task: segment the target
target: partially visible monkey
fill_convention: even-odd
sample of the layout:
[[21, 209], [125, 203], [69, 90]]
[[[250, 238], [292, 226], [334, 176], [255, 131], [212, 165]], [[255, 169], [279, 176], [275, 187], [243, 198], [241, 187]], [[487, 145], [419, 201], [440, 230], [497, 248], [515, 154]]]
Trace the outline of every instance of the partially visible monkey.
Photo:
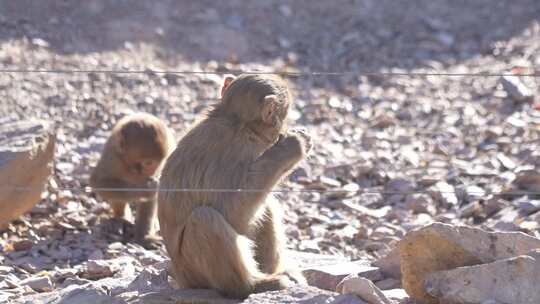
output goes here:
[[[131, 216], [129, 202], [137, 202], [137, 211], [135, 221], [135, 241], [148, 248], [155, 247], [157, 239], [152, 235], [157, 211], [156, 192], [158, 175], [166, 157], [171, 153], [174, 146], [174, 136], [172, 131], [167, 127], [163, 121], [152, 115], [144, 113], [137, 113], [122, 118], [114, 127], [106, 143], [98, 163], [92, 173], [90, 179], [90, 185], [98, 195], [110, 203], [115, 217], [129, 221]], [[112, 191], [112, 188], [138, 189], [134, 191]]]
[[[208, 111], [183, 137], [165, 164], [160, 180], [161, 190], [158, 194], [158, 215], [162, 237], [172, 261], [172, 274], [181, 288], [214, 288], [229, 297], [243, 298], [252, 293], [285, 288], [295, 282], [305, 284], [305, 279], [296, 271], [286, 266], [284, 246], [285, 236], [281, 219], [281, 208], [275, 198], [269, 194], [272, 189], [311, 149], [311, 138], [300, 130], [287, 131], [285, 121], [291, 102], [289, 91], [285, 82], [277, 76], [261, 75], [242, 75], [237, 78], [226, 76], [221, 93], [221, 101]], [[203, 189], [246, 189], [249, 191], [207, 191]], [[196, 190], [184, 192], [165, 191], [176, 188]]]

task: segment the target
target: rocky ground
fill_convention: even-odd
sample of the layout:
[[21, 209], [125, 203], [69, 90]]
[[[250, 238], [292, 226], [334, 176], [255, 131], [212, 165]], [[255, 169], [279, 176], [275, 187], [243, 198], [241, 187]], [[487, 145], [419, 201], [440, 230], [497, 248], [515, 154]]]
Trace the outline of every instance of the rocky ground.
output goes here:
[[[11, 224], [0, 236], [0, 300], [21, 301], [38, 293], [64, 290], [99, 280], [130, 277], [153, 265], [162, 270], [167, 257], [163, 250], [153, 252], [123, 241], [111, 221], [108, 206], [86, 189], [89, 171], [96, 162], [110, 128], [123, 115], [132, 111], [146, 111], [164, 118], [180, 135], [206, 106], [216, 102], [222, 76], [214, 74], [181, 74], [172, 71], [257, 71], [300, 72], [304, 74], [287, 77], [296, 98], [290, 118], [292, 125], [307, 127], [315, 140], [314, 152], [278, 190], [286, 212], [286, 228], [290, 250], [330, 255], [337, 259], [374, 261], [387, 254], [407, 232], [435, 221], [453, 224], [471, 224], [494, 230], [519, 231], [540, 238], [540, 201], [536, 195], [520, 193], [516, 190], [539, 190], [531, 173], [539, 168], [540, 94], [538, 77], [501, 77], [496, 74], [538, 74], [540, 63], [540, 2], [535, 0], [415, 1], [233, 1], [114, 1], [91, 1], [0, 1], [0, 69], [91, 70], [118, 70], [147, 71], [143, 73], [82, 72], [78, 73], [0, 73], [0, 121], [39, 118], [54, 122], [57, 139], [54, 172], [40, 203], [25, 215]], [[489, 76], [403, 76], [398, 73], [485, 73]], [[339, 75], [310, 74], [318, 71], [347, 72]], [[145, 278], [139, 285], [131, 285], [129, 292], [141, 291]], [[387, 283], [382, 289], [399, 287], [399, 281]]]

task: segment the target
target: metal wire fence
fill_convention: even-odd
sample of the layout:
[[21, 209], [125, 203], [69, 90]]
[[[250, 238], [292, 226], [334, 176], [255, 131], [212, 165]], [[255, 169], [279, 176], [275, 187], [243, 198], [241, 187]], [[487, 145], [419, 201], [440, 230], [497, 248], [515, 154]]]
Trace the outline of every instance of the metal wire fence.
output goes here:
[[202, 75], [209, 74], [219, 75], [232, 74], [260, 74], [290, 76], [338, 76], [350, 75], [367, 76], [382, 76], [390, 77], [394, 76], [417, 77], [437, 76], [444, 77], [503, 77], [507, 76], [520, 77], [540, 77], [540, 73], [535, 69], [530, 69], [535, 72], [520, 73], [502, 72], [497, 73], [489, 72], [467, 73], [439, 72], [414, 72], [390, 71], [386, 72], [376, 71], [363, 71], [359, 70], [343, 71], [263, 71], [249, 70], [205, 71], [201, 70], [197, 71], [187, 70], [153, 70], [149, 69], [139, 70], [132, 70], [86, 69], [4, 69], [0, 69], [0, 73], [37, 73], [60, 74], [89, 74], [93, 73], [98, 74], [145, 74], [149, 75], [154, 74], [184, 74], [189, 75], [198, 74]]

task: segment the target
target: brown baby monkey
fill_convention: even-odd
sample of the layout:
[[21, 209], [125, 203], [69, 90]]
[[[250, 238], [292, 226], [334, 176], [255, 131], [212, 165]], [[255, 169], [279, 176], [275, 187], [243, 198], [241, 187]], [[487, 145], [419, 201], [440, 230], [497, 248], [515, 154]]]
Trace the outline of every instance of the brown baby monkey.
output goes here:
[[157, 240], [153, 233], [157, 209], [156, 194], [158, 176], [165, 159], [170, 153], [174, 144], [174, 137], [172, 132], [163, 121], [152, 115], [144, 113], [137, 113], [122, 118], [114, 127], [105, 145], [98, 163], [92, 173], [90, 179], [90, 185], [99, 196], [110, 203], [115, 218], [129, 221], [131, 216], [129, 202], [137, 202], [137, 207], [134, 236], [136, 241], [147, 248], [155, 248]]
[[[269, 192], [311, 150], [311, 138], [300, 130], [287, 131], [285, 120], [292, 101], [286, 84], [280, 77], [268, 75], [242, 75], [237, 78], [226, 76], [221, 93], [221, 101], [210, 109], [183, 137], [165, 164], [160, 180], [159, 205], [158, 216], [163, 239], [172, 261], [172, 274], [181, 288], [214, 288], [229, 297], [243, 298], [252, 293], [285, 288], [295, 283], [305, 284], [305, 280], [300, 273], [287, 265], [284, 248], [285, 235], [281, 218], [281, 205]], [[175, 191], [171, 189], [194, 189], [186, 191]]]

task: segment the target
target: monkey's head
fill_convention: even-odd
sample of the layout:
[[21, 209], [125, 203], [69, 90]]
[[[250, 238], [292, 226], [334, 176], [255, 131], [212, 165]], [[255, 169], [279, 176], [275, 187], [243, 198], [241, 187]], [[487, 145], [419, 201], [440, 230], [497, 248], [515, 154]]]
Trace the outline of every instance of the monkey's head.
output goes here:
[[120, 122], [121, 127], [116, 135], [116, 148], [129, 172], [141, 177], [148, 177], [153, 176], [167, 155], [167, 136], [164, 131], [166, 127], [160, 125], [160, 122], [155, 120], [154, 116], [140, 115], [131, 118], [124, 123]]
[[225, 77], [223, 86], [221, 90], [221, 103], [216, 106], [216, 112], [227, 115], [236, 121], [239, 126], [248, 128], [267, 145], [270, 145], [277, 141], [280, 135], [286, 131], [286, 125], [285, 120], [287, 116], [291, 102], [290, 92], [285, 81], [279, 77], [274, 75], [262, 75], [244, 74], [237, 77], [229, 75]]

